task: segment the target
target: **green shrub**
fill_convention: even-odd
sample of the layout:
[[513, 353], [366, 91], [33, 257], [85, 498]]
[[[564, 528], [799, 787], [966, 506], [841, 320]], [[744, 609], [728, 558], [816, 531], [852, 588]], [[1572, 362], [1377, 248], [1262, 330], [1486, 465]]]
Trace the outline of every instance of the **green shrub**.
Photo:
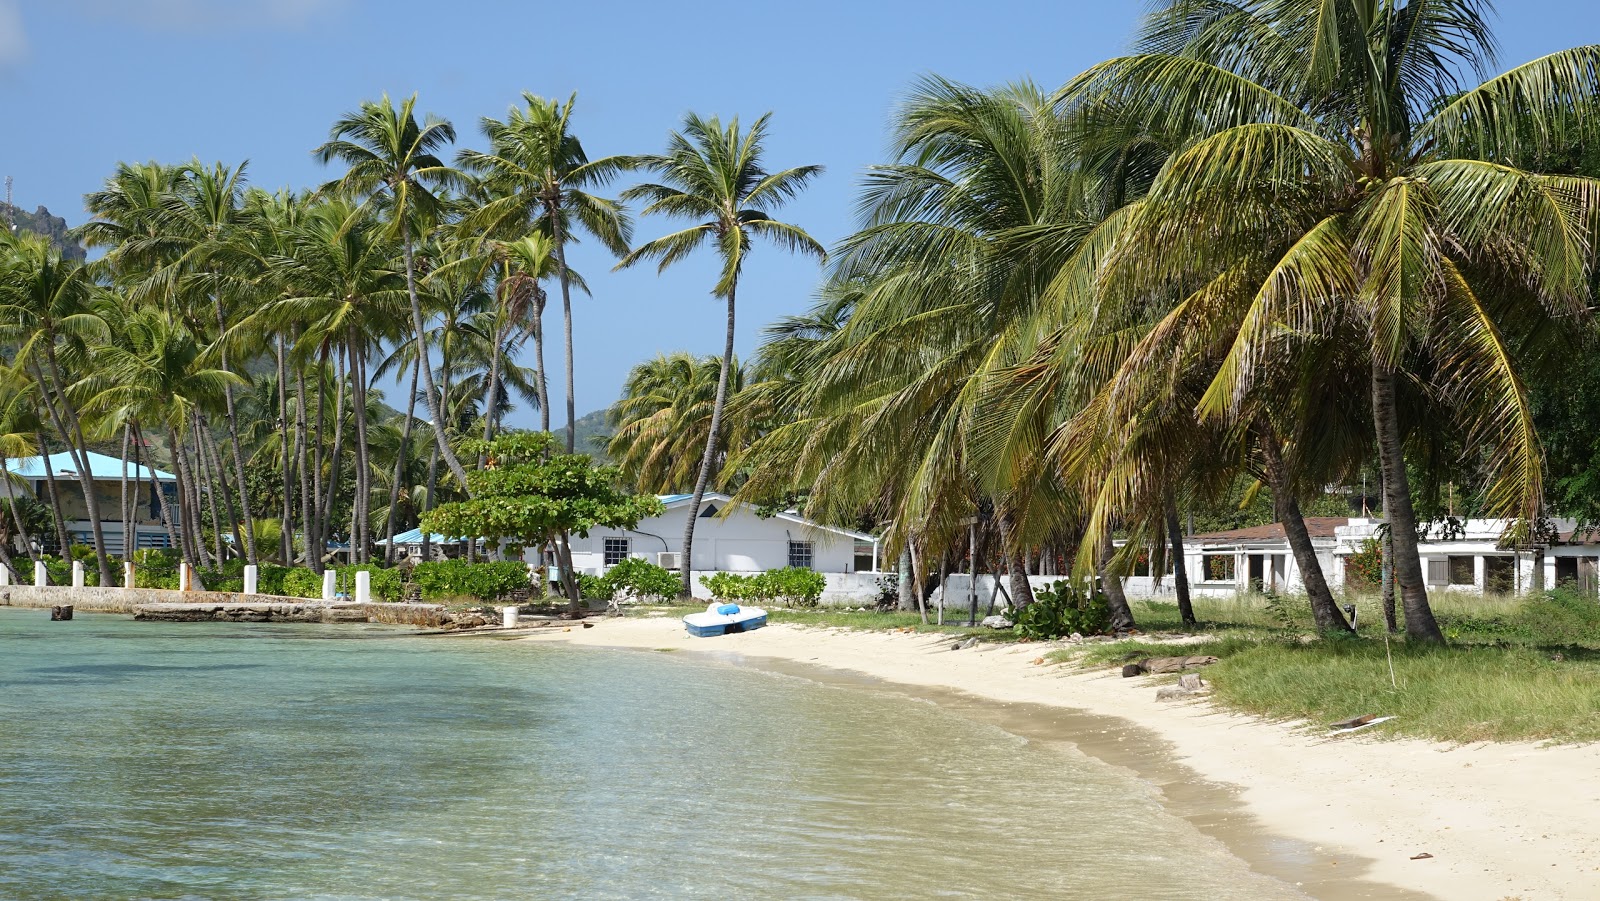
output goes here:
[[135, 586], [139, 588], [164, 589], [175, 590], [180, 587], [178, 570], [181, 557], [176, 549], [148, 548], [134, 551], [135, 577]]
[[616, 588], [610, 581], [603, 577], [578, 572], [577, 577], [580, 597], [585, 599], [611, 601], [615, 596]]
[[1010, 616], [1020, 636], [1040, 640], [1056, 639], [1075, 633], [1086, 635], [1105, 633], [1110, 627], [1109, 609], [1104, 593], [1098, 590], [1086, 590], [1067, 581], [1057, 581], [1035, 592], [1035, 602], [1021, 609], [1010, 611]]
[[282, 596], [300, 598], [320, 599], [322, 595], [323, 576], [308, 568], [296, 567], [283, 574], [281, 585]]
[[1538, 644], [1556, 646], [1567, 645], [1576, 646], [1580, 645], [1593, 646], [1600, 642], [1600, 600], [1569, 587], [1563, 586], [1527, 599], [1510, 624]]
[[681, 581], [679, 575], [640, 558], [628, 558], [609, 569], [603, 578], [610, 591], [603, 597], [596, 595], [597, 599], [611, 600], [618, 592], [625, 592], [628, 597], [641, 600], [645, 599], [666, 600], [676, 597], [681, 587]]
[[520, 589], [529, 589], [531, 585], [526, 564], [514, 561], [500, 562], [468, 563], [460, 559], [419, 563], [413, 573], [413, 581], [419, 586], [423, 600], [440, 600], [472, 598], [487, 602], [503, 598]]
[[404, 581], [400, 571], [375, 564], [362, 564], [336, 568], [339, 588], [352, 598], [355, 594], [355, 573], [362, 571], [369, 572], [371, 596], [375, 600], [390, 602], [397, 601], [402, 597]]
[[272, 564], [261, 564], [258, 568], [257, 590], [259, 594], [277, 596], [285, 596], [284, 586], [285, 580], [289, 573], [294, 570], [290, 567]]
[[825, 576], [810, 570], [799, 568], [787, 568], [749, 575], [719, 572], [701, 576], [701, 581], [711, 592], [714, 599], [739, 602], [779, 600], [792, 607], [816, 607], [826, 583]]

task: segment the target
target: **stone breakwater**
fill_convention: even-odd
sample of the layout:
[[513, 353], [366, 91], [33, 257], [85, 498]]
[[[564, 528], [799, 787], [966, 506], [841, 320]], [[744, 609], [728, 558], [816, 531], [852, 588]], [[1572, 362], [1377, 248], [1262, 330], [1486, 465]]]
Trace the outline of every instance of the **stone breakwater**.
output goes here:
[[86, 587], [78, 588], [55, 586], [0, 586], [0, 606], [46, 608], [67, 604], [83, 612], [130, 614], [136, 619], [183, 622], [208, 621], [329, 623], [357, 623], [370, 622], [436, 628], [488, 625], [489, 618], [477, 613], [453, 612], [438, 604], [329, 602], [237, 593]]

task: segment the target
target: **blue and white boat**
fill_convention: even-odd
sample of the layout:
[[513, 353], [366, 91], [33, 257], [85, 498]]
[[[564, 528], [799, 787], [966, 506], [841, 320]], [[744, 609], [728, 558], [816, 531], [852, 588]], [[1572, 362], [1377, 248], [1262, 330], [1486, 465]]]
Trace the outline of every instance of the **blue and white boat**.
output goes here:
[[686, 615], [683, 619], [688, 633], [695, 637], [709, 637], [748, 631], [764, 627], [767, 622], [767, 612], [761, 608], [745, 607], [730, 603], [711, 603], [704, 612]]

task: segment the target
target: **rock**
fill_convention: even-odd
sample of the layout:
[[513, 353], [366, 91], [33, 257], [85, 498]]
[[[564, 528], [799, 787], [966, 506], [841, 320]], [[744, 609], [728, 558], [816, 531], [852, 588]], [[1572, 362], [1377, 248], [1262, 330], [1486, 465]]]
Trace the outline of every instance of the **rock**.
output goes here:
[[1073, 642], [1080, 642], [1084, 640], [1084, 636], [1080, 633], [1074, 631], [1067, 639]]
[[1190, 673], [1180, 676], [1179, 685], [1183, 688], [1190, 691], [1200, 691], [1203, 687], [1204, 683], [1199, 675], [1194, 673]]
[[972, 637], [963, 640], [959, 640], [951, 645], [951, 650], [961, 650], [973, 647], [980, 643], [980, 639], [976, 637]]
[[51, 621], [71, 621], [73, 618], [74, 609], [72, 605], [57, 605], [51, 607]]
[[984, 618], [980, 624], [983, 626], [994, 629], [1008, 629], [1012, 628], [1014, 624], [1008, 619], [1003, 616], [997, 615], [992, 615]]
[[1158, 690], [1156, 697], [1157, 701], [1170, 700], [1180, 700], [1195, 697], [1200, 693], [1186, 688], [1180, 685], [1175, 686], [1167, 686]]
[[1144, 673], [1144, 668], [1139, 664], [1135, 663], [1125, 664], [1122, 670], [1122, 676], [1125, 678], [1135, 677]]
[[1218, 662], [1218, 658], [1214, 656], [1190, 656], [1186, 657], [1171, 657], [1149, 658], [1141, 662], [1144, 671], [1153, 674], [1178, 673], [1188, 668], [1209, 665]]
[[1031, 662], [1036, 665], [1043, 665], [1046, 661], [1044, 657], [1037, 657]]

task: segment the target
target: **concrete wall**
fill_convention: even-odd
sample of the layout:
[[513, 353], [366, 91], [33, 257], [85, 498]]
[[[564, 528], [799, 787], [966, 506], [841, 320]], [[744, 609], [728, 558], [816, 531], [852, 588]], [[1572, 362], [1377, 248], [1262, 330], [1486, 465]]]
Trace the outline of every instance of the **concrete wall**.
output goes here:
[[[163, 605], [211, 605], [216, 609], [194, 619], [312, 621], [332, 621], [321, 613], [308, 617], [297, 612], [307, 609], [335, 608], [357, 614], [334, 617], [339, 621], [371, 622], [435, 627], [450, 619], [442, 605], [393, 603], [345, 604], [330, 605], [318, 600], [225, 592], [179, 591], [160, 589], [135, 589], [57, 586], [38, 587], [28, 586], [0, 586], [0, 606], [43, 608], [69, 604], [82, 612], [133, 614], [136, 607], [157, 607]], [[246, 615], [258, 609], [284, 607], [275, 617], [269, 609], [260, 617]], [[230, 610], [241, 611], [238, 615], [227, 615]]]

